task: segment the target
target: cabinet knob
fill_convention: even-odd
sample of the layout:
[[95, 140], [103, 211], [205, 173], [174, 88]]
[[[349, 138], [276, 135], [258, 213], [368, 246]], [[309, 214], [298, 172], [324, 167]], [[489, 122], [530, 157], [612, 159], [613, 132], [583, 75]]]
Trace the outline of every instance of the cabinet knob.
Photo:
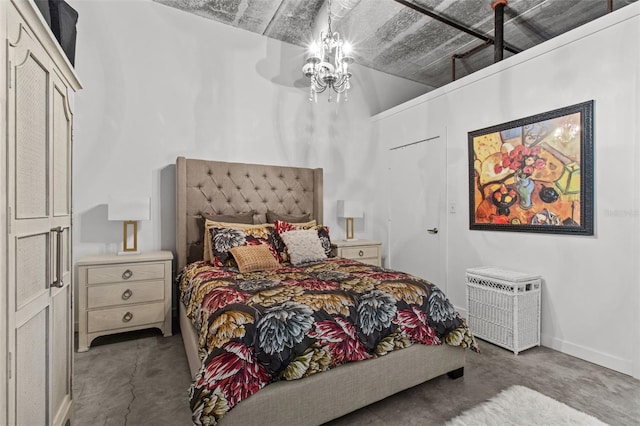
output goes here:
[[133, 272], [129, 269], [128, 269], [123, 272], [122, 277], [123, 280], [127, 280], [131, 278], [133, 276]]
[[133, 314], [130, 312], [125, 312], [127, 313], [123, 316], [122, 321], [126, 323], [127, 322], [128, 322], [133, 318]]
[[128, 300], [132, 295], [132, 291], [130, 289], [126, 289], [121, 296], [123, 300]]
[[363, 257], [364, 255], [364, 254], [363, 250], [360, 250], [358, 254], [359, 254], [360, 257]]

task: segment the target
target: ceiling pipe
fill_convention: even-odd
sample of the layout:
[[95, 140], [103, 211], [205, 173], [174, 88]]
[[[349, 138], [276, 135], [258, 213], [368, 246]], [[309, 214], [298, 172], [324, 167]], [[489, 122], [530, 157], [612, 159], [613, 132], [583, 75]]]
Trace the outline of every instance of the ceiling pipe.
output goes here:
[[494, 11], [494, 63], [498, 62], [503, 60], [504, 54], [504, 8], [507, 4], [507, 0], [496, 0], [490, 5]]
[[[404, 0], [393, 0], [396, 2], [445, 24], [465, 33], [473, 36], [485, 42], [495, 43], [492, 37], [485, 35], [442, 16], [428, 10], [424, 8]], [[515, 54], [522, 52], [522, 50], [504, 43], [504, 49]]]
[[613, 0], [607, 0], [607, 7], [608, 13], [611, 13], [613, 10]]
[[451, 61], [452, 81], [456, 81], [456, 59], [463, 59], [476, 53], [487, 47], [492, 44], [490, 41], [485, 41], [484, 43], [473, 48], [467, 51], [461, 53], [453, 54], [451, 57]]

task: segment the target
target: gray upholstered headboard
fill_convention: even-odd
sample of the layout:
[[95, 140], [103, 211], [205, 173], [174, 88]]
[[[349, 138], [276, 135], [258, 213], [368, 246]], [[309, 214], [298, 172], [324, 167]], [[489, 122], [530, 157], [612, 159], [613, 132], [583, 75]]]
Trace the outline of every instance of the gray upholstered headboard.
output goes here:
[[282, 214], [300, 215], [309, 213], [311, 217], [321, 223], [323, 218], [323, 169], [318, 169], [210, 161], [178, 157], [176, 163], [176, 216], [176, 243], [177, 265], [179, 271], [188, 263], [202, 259], [202, 246], [203, 222], [200, 215], [204, 212], [219, 214], [233, 214], [255, 210], [254, 223], [265, 223], [267, 209]]

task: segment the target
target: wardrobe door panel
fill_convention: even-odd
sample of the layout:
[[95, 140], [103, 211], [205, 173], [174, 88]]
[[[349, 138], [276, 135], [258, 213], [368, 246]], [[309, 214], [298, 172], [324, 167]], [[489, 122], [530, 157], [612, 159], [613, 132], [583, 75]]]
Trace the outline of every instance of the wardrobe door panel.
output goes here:
[[16, 308], [18, 311], [35, 298], [43, 293], [48, 292], [48, 264], [49, 254], [48, 250], [49, 244], [49, 232], [21, 236], [16, 239], [16, 260], [15, 264], [16, 284]]
[[51, 60], [33, 32], [19, 16], [13, 16], [12, 28], [17, 25], [16, 38], [9, 40], [10, 81], [7, 100], [9, 121], [15, 123], [8, 128], [8, 200], [11, 213], [8, 252], [10, 293], [9, 312], [9, 346], [14, 364], [11, 369], [16, 374], [11, 377], [9, 394], [9, 424], [24, 425], [50, 425], [52, 421], [51, 406], [51, 373], [55, 369], [52, 363], [52, 347], [51, 288], [54, 263], [51, 257], [56, 247], [52, 232], [50, 193], [51, 154], [49, 141], [51, 124]]
[[16, 380], [17, 384], [16, 395], [16, 410], [15, 425], [45, 425], [49, 424], [47, 391], [49, 383], [48, 379], [49, 371], [47, 359], [48, 353], [47, 345], [49, 324], [48, 319], [49, 309], [47, 307], [16, 328]]
[[15, 67], [15, 94], [16, 144], [15, 148], [16, 210], [15, 215], [16, 219], [40, 218], [48, 216], [48, 134], [48, 72], [30, 49], [24, 61]]

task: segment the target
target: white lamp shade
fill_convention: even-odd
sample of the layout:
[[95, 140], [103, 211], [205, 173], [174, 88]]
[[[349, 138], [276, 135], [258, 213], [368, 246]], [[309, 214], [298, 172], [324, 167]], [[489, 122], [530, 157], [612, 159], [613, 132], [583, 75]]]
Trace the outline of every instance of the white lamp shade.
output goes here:
[[338, 200], [337, 213], [339, 218], [360, 218], [364, 217], [364, 209], [363, 205], [360, 201], [346, 200]]
[[108, 205], [108, 220], [113, 221], [127, 221], [150, 220], [150, 198], [146, 197], [129, 198], [125, 197], [110, 197]]

